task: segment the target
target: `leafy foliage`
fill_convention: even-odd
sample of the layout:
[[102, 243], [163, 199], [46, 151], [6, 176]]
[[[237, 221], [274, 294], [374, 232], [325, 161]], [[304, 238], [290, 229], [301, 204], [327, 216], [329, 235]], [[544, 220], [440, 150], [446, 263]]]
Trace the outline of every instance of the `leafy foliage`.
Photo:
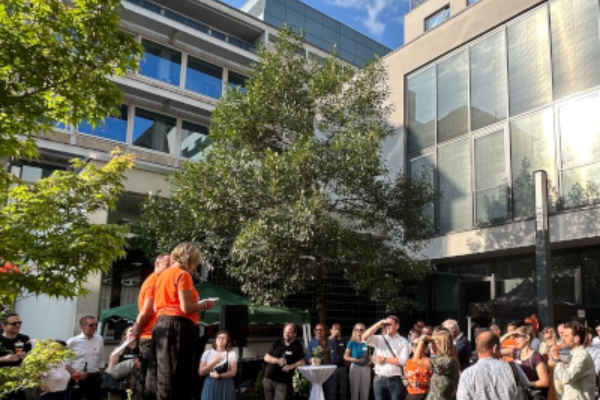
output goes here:
[[110, 76], [124, 76], [128, 70], [136, 70], [143, 51], [133, 36], [119, 29], [118, 0], [77, 0], [66, 2], [59, 0], [3, 0], [0, 4], [0, 80], [2, 87], [0, 94], [0, 157], [32, 157], [36, 155], [35, 144], [31, 136], [34, 132], [48, 132], [54, 122], [74, 125], [85, 119], [94, 124], [110, 114], [117, 113], [123, 94], [111, 80]]
[[300, 398], [309, 398], [309, 382], [302, 376], [296, 367], [292, 380], [292, 385], [295, 397]]
[[[0, 6], [0, 158], [31, 159], [39, 157], [34, 135], [48, 134], [55, 123], [74, 125], [86, 120], [93, 125], [100, 123], [107, 115], [117, 112], [123, 95], [112, 79], [137, 69], [143, 51], [133, 36], [120, 30], [118, 11], [120, 0], [3, 0]], [[0, 169], [0, 307], [10, 307], [18, 294], [45, 294], [56, 297], [73, 297], [86, 293], [82, 286], [89, 275], [107, 270], [115, 259], [124, 254], [127, 230], [122, 226], [93, 224], [89, 217], [95, 213], [114, 208], [116, 198], [122, 189], [121, 181], [127, 168], [133, 166], [133, 157], [117, 152], [109, 163], [102, 167], [76, 160], [72, 162], [75, 171], [58, 172], [36, 183], [23, 182]], [[68, 355], [52, 344], [41, 343], [27, 356], [21, 368], [0, 368], [0, 393], [19, 388], [39, 385], [39, 374], [49, 365], [64, 359]], [[7, 267], [18, 264], [18, 271]]]
[[280, 303], [289, 295], [305, 289], [307, 282], [315, 281], [319, 308], [319, 321], [325, 322], [323, 278], [328, 273], [342, 273], [358, 291], [367, 291], [374, 300], [386, 301], [395, 309], [410, 306], [408, 291], [431, 270], [429, 263], [419, 258], [418, 253], [433, 230], [433, 223], [423, 212], [436, 196], [425, 180], [411, 180], [402, 174], [394, 176], [381, 159], [382, 145], [395, 129], [387, 122], [390, 111], [385, 67], [378, 60], [359, 71], [332, 55], [322, 62], [303, 58], [296, 50], [305, 41], [284, 28], [273, 53], [262, 49], [259, 53], [260, 62], [254, 66], [246, 90], [229, 90], [213, 114], [211, 129], [211, 148], [201, 162], [190, 162], [172, 175], [173, 195], [169, 200], [152, 199], [147, 203], [142, 230], [165, 250], [182, 240], [203, 241], [205, 254], [210, 262], [227, 266], [227, 272], [241, 282], [243, 290], [258, 304]]
[[19, 367], [4, 368], [0, 368], [0, 398], [5, 394], [14, 391], [29, 388], [35, 388], [39, 386], [39, 377], [57, 364], [63, 362], [67, 361], [75, 356], [74, 352], [66, 349], [61, 345], [50, 340], [38, 342], [33, 350], [29, 352]]
[[122, 189], [121, 181], [125, 170], [133, 166], [133, 156], [116, 153], [114, 158], [102, 168], [79, 160], [73, 160], [73, 167], [82, 169], [79, 174], [68, 171], [55, 171], [51, 176], [36, 183], [27, 183], [12, 177], [10, 189], [5, 193], [0, 193], [0, 204], [6, 204], [0, 210], [0, 248], [4, 249], [2, 255], [3, 259], [19, 265], [20, 273], [10, 272], [0, 274], [0, 303], [9, 304], [18, 294], [25, 293], [32, 295], [45, 294], [56, 297], [73, 297], [86, 293], [82, 286], [90, 274], [106, 271], [115, 259], [124, 255], [127, 227], [113, 224], [96, 225], [88, 217], [97, 212], [113, 208], [118, 195]]

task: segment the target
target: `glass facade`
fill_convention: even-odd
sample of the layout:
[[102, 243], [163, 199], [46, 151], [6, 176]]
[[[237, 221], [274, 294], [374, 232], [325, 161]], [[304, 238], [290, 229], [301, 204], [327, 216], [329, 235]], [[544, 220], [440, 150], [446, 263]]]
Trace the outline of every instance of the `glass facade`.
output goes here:
[[182, 57], [180, 52], [173, 49], [145, 39], [143, 38], [142, 43], [144, 50], [144, 58], [140, 63], [139, 74], [176, 86], [179, 86], [180, 82], [181, 66]]
[[298, 0], [266, 0], [247, 11], [252, 15], [278, 28], [282, 28], [286, 22], [296, 32], [305, 30], [306, 42], [327, 52], [331, 52], [335, 44], [339, 57], [362, 68], [366, 63], [377, 55], [381, 57], [389, 53], [391, 49], [344, 25]]
[[118, 116], [107, 117], [104, 122], [94, 127], [85, 120], [80, 124], [78, 125], [77, 130], [79, 133], [83, 133], [107, 139], [125, 143], [127, 138], [127, 129], [128, 113], [129, 107], [123, 104], [120, 108], [120, 112]]
[[[423, 283], [418, 298], [420, 315], [425, 317], [429, 325], [436, 325], [448, 318], [457, 318], [464, 332], [467, 325], [467, 316], [471, 316], [473, 321], [486, 327], [492, 320], [469, 313], [469, 306], [473, 303], [491, 300], [506, 294], [523, 284], [528, 287], [527, 291], [535, 297], [537, 280], [535, 269], [535, 260], [533, 255], [526, 255], [507, 258], [496, 258], [482, 261], [438, 266], [436, 272]], [[600, 322], [600, 251], [596, 246], [552, 251], [552, 287], [555, 303], [570, 303], [574, 305], [569, 312], [562, 311], [556, 315], [556, 323], [564, 322], [568, 316], [575, 317], [578, 309], [584, 309], [588, 326], [597, 326]], [[496, 318], [503, 329], [508, 322], [519, 318], [508, 315], [503, 318]], [[522, 285], [520, 291], [524, 290]]]
[[438, 11], [434, 14], [425, 19], [425, 30], [428, 31], [434, 28], [450, 18], [450, 8], [451, 7], [447, 6], [442, 9]]
[[218, 98], [221, 96], [222, 88], [222, 83], [223, 69], [216, 65], [204, 61], [188, 55], [186, 74], [185, 85], [185, 89], [213, 98]]
[[550, 211], [600, 203], [600, 95], [597, 65], [600, 61], [599, 9], [597, 0], [553, 0], [506, 24], [484, 37], [466, 45], [445, 58], [406, 78], [406, 112], [408, 169], [422, 168], [421, 158], [426, 156], [436, 168], [433, 183], [441, 192], [435, 214], [441, 233], [462, 230], [512, 219], [530, 218], [534, 215], [532, 171], [540, 169], [548, 171]]
[[180, 153], [181, 157], [189, 158], [193, 160], [200, 160], [203, 156], [203, 151], [207, 148], [210, 143], [208, 136], [209, 131], [207, 127], [189, 122], [183, 120], [182, 124], [181, 139], [181, 151]]
[[133, 145], [166, 153], [174, 154], [176, 141], [176, 120], [175, 118], [139, 108], [136, 108], [133, 124], [133, 132], [132, 143]]
[[42, 179], [47, 178], [55, 171], [63, 171], [67, 168], [63, 166], [54, 165], [43, 163], [24, 161], [14, 163], [11, 163], [9, 167], [9, 172], [18, 178], [26, 182], [35, 183]]

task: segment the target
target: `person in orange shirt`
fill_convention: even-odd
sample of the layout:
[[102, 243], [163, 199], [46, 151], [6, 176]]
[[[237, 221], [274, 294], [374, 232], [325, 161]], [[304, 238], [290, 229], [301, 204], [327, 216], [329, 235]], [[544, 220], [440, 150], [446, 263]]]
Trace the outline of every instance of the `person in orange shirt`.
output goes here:
[[135, 381], [135, 385], [133, 392], [136, 400], [140, 400], [144, 398], [145, 379], [150, 363], [155, 362], [151, 351], [152, 347], [151, 343], [152, 331], [157, 319], [154, 309], [155, 286], [158, 276], [170, 266], [170, 254], [166, 253], [162, 253], [155, 258], [154, 271], [142, 284], [138, 298], [138, 316], [136, 322], [130, 330], [129, 340], [133, 340], [138, 339], [138, 343], [140, 355], [140, 372]]
[[409, 359], [405, 368], [405, 374], [409, 384], [407, 387], [408, 394], [405, 400], [424, 400], [427, 396], [430, 378], [433, 373], [431, 370], [420, 367], [411, 359]]
[[192, 243], [182, 243], [171, 252], [171, 266], [158, 276], [155, 287], [154, 307], [157, 316], [157, 320], [152, 331], [152, 351], [156, 358], [156, 362], [151, 364], [147, 373], [144, 395], [145, 400], [178, 400], [191, 398], [191, 391], [193, 384], [195, 346], [194, 329], [199, 320], [198, 312], [213, 308], [215, 302], [208, 301], [198, 304], [199, 296], [193, 285], [193, 280], [190, 273], [195, 271], [202, 260], [201, 251]]

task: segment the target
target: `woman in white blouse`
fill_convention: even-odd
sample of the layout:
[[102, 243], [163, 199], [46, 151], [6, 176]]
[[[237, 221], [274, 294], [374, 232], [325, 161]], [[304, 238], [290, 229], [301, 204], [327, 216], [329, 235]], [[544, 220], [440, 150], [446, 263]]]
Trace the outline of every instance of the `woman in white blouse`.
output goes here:
[[237, 372], [237, 354], [231, 350], [231, 340], [227, 331], [220, 331], [217, 335], [215, 342], [210, 350], [205, 351], [202, 356], [199, 371], [200, 376], [207, 376], [201, 395], [202, 400], [235, 400], [235, 388], [233, 380]]
[[[43, 391], [40, 395], [37, 400], [67, 400], [67, 387], [72, 375], [66, 370], [66, 364], [61, 362], [57, 364], [52, 368], [42, 375], [41, 379], [42, 383], [41, 387]], [[66, 342], [58, 340], [54, 341], [66, 348]]]

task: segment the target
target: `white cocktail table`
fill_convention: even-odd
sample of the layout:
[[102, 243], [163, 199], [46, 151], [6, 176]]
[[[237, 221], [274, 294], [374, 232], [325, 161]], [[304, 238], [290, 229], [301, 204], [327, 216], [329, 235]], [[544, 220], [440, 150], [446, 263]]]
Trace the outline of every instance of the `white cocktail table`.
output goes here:
[[334, 365], [323, 365], [321, 366], [306, 366], [298, 367], [298, 369], [303, 376], [312, 384], [312, 387], [309, 400], [323, 400], [325, 399], [322, 387], [323, 383], [334, 373], [337, 367]]

